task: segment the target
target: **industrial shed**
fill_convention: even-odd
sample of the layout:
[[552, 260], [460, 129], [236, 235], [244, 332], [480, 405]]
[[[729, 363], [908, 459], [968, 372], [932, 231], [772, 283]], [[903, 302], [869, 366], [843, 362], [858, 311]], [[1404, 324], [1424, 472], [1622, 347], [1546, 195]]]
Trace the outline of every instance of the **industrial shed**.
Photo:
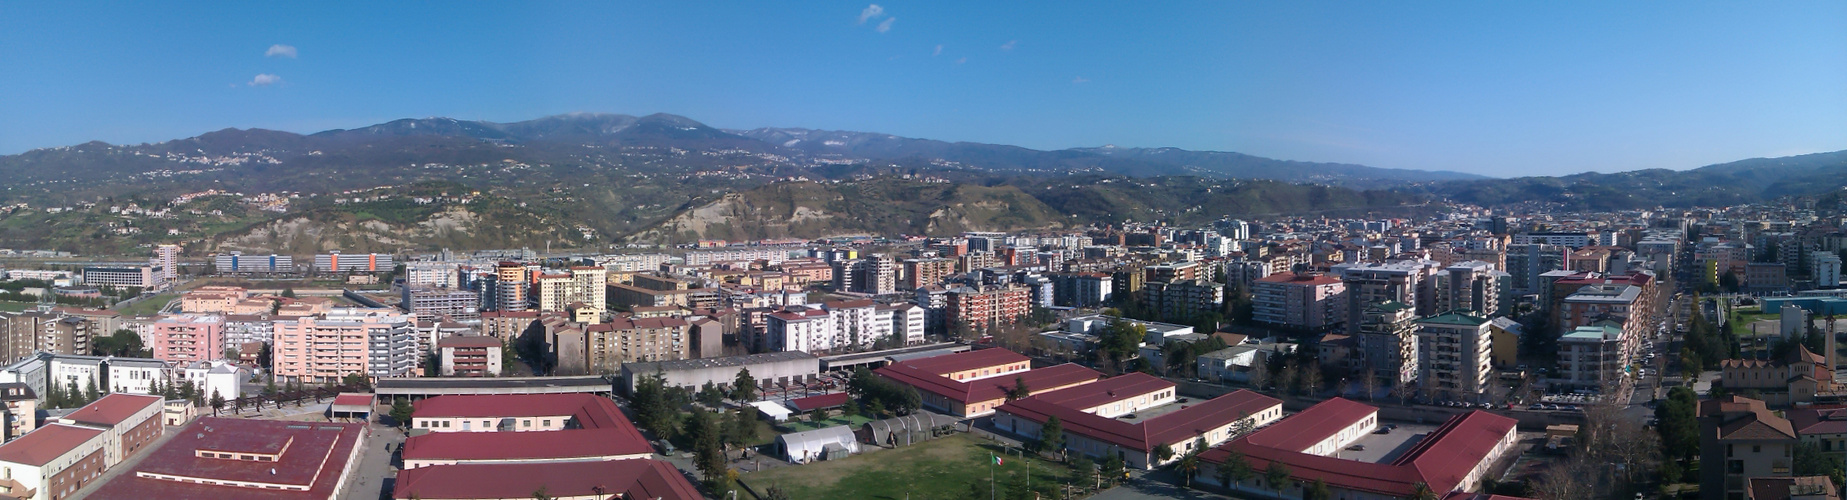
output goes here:
[[811, 461], [839, 459], [860, 451], [854, 432], [846, 425], [781, 435], [776, 439], [787, 460], [797, 464], [807, 463]]

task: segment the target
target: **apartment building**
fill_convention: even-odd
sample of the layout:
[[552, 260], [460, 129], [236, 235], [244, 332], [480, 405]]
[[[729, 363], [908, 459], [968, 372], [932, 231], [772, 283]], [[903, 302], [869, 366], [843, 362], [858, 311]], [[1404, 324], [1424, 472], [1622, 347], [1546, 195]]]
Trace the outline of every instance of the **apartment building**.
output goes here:
[[1053, 280], [1055, 305], [1067, 307], [1086, 308], [1103, 307], [1112, 299], [1114, 290], [1114, 280], [1110, 274], [1097, 272], [1079, 272], [1077, 273], [1056, 273], [1048, 276]]
[[1437, 292], [1435, 308], [1442, 311], [1467, 311], [1481, 316], [1492, 317], [1501, 314], [1500, 298], [1502, 293], [1501, 275], [1491, 263], [1479, 261], [1462, 261], [1447, 267], [1435, 275], [1434, 288]]
[[1605, 324], [1601, 326], [1580, 326], [1562, 335], [1557, 341], [1559, 373], [1558, 382], [1575, 389], [1599, 390], [1607, 386], [1621, 383], [1630, 359], [1624, 332], [1621, 328]]
[[279, 319], [275, 321], [276, 346], [274, 350], [275, 371], [278, 376], [307, 383], [336, 382], [347, 374], [362, 373], [375, 378], [411, 376], [421, 363], [414, 324], [410, 315], [387, 309], [335, 308], [322, 315]]
[[154, 323], [148, 340], [155, 359], [175, 363], [223, 359], [226, 345], [224, 338], [225, 321], [223, 316], [212, 314], [182, 314], [163, 317]]
[[1223, 308], [1224, 291], [1222, 286], [1209, 280], [1200, 279], [1177, 281], [1151, 281], [1144, 284], [1144, 297], [1150, 308], [1159, 313], [1163, 319], [1178, 321], [1196, 317], [1202, 314], [1219, 312]]
[[903, 266], [904, 281], [902, 279], [902, 288], [914, 290], [921, 287], [940, 283], [955, 272], [955, 260], [942, 258], [928, 258], [926, 259], [908, 259], [904, 261]]
[[986, 287], [979, 289], [967, 286], [959, 286], [947, 290], [945, 294], [945, 323], [950, 328], [965, 328], [971, 331], [985, 331], [998, 326], [1016, 322], [1030, 313], [1030, 292], [1024, 287]]
[[316, 254], [313, 268], [318, 272], [325, 273], [375, 273], [392, 271], [395, 267], [394, 257], [389, 254], [370, 253], [366, 254], [342, 254], [338, 251], [327, 254]]
[[1362, 317], [1357, 343], [1365, 353], [1365, 358], [1375, 376], [1384, 382], [1383, 387], [1416, 387], [1422, 372], [1420, 362], [1418, 329], [1413, 307], [1393, 300], [1368, 307]]
[[[581, 355], [584, 359], [583, 364], [595, 373], [616, 373], [624, 363], [690, 359], [692, 355], [692, 342], [689, 323], [683, 319], [670, 317], [644, 318], [618, 317], [604, 323], [582, 326], [584, 338]], [[560, 348], [559, 358], [566, 356], [566, 348]]]
[[1492, 336], [1489, 319], [1460, 312], [1452, 312], [1417, 320], [1420, 385], [1430, 394], [1441, 399], [1472, 400], [1485, 390], [1492, 374], [1491, 367]]
[[1411, 306], [1415, 314], [1422, 316], [1433, 314], [1436, 306], [1434, 284], [1431, 278], [1438, 269], [1435, 261], [1423, 260], [1403, 260], [1383, 263], [1370, 263], [1334, 266], [1329, 274], [1337, 274], [1346, 286], [1348, 303], [1346, 310], [1349, 315], [1347, 323], [1350, 334], [1356, 334], [1361, 321], [1360, 315], [1370, 306], [1387, 302], [1396, 302]]
[[1252, 287], [1252, 300], [1255, 320], [1272, 325], [1299, 330], [1318, 331], [1333, 329], [1343, 324], [1347, 319], [1346, 311], [1345, 284], [1337, 278], [1320, 274], [1279, 273], [1256, 280]]
[[483, 377], [499, 376], [502, 372], [503, 343], [496, 338], [484, 336], [452, 336], [441, 340], [437, 343], [440, 359], [440, 368], [442, 376]]

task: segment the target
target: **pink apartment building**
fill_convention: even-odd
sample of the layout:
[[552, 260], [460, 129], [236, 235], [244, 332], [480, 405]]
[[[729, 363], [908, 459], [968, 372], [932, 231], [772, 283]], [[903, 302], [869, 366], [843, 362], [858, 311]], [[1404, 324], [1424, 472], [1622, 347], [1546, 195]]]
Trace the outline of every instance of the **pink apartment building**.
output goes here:
[[183, 314], [164, 317], [155, 322], [149, 337], [155, 360], [179, 363], [198, 361], [209, 361], [223, 358], [224, 317], [216, 315]]

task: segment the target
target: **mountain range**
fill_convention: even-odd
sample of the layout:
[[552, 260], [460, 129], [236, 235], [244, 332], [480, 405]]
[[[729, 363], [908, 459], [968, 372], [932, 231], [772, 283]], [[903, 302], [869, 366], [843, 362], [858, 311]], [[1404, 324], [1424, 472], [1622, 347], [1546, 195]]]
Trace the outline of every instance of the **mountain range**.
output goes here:
[[[1240, 153], [1109, 146], [1046, 151], [1006, 145], [938, 141], [875, 133], [787, 128], [721, 130], [681, 116], [575, 113], [508, 124], [427, 117], [307, 134], [258, 129], [226, 129], [160, 143], [121, 146], [95, 142], [0, 156], [0, 178], [9, 179], [0, 195], [1, 247], [66, 249], [86, 253], [128, 252], [152, 241], [183, 241], [200, 250], [290, 251], [512, 246], [597, 246], [617, 242], [677, 243], [699, 238], [815, 237], [851, 233], [947, 234], [967, 230], [1017, 230], [1139, 220], [1196, 223], [1222, 217], [1407, 212], [1441, 199], [1485, 205], [1538, 202], [1593, 209], [1723, 205], [1835, 192], [1847, 178], [1847, 152], [1746, 160], [1683, 171], [1660, 170], [1497, 179], [1470, 174], [1270, 159]], [[263, 193], [288, 199], [285, 210], [256, 208]], [[156, 216], [133, 215], [158, 208], [168, 209]]]

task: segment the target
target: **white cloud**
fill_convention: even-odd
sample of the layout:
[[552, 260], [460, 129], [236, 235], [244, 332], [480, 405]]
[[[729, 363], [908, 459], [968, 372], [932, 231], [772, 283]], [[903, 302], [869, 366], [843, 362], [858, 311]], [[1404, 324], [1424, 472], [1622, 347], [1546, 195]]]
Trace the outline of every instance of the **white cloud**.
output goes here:
[[943, 50], [944, 46], [940, 44], [935, 46], [932, 56], [940, 56]]
[[962, 57], [955, 61], [956, 64], [963, 64], [967, 62], [968, 58], [966, 57]]
[[1010, 40], [1010, 41], [1000, 46], [999, 49], [1005, 51], [1009, 51], [1014, 49], [1017, 44], [1017, 40]]
[[859, 24], [864, 24], [869, 20], [883, 16], [884, 10], [879, 4], [871, 4], [862, 11], [859, 16], [858, 21]]
[[891, 29], [892, 25], [895, 21], [896, 17], [889, 17], [877, 25], [876, 30], [881, 33], [887, 32]]
[[1088, 83], [1090, 80], [1080, 76], [1073, 78], [1072, 84], [1079, 84]]
[[282, 79], [278, 75], [265, 73], [256, 75], [247, 85], [252, 87], [261, 86], [267, 86], [281, 83]]
[[276, 57], [297, 58], [298, 54], [297, 48], [291, 45], [275, 44], [268, 48], [265, 54], [266, 57]]

